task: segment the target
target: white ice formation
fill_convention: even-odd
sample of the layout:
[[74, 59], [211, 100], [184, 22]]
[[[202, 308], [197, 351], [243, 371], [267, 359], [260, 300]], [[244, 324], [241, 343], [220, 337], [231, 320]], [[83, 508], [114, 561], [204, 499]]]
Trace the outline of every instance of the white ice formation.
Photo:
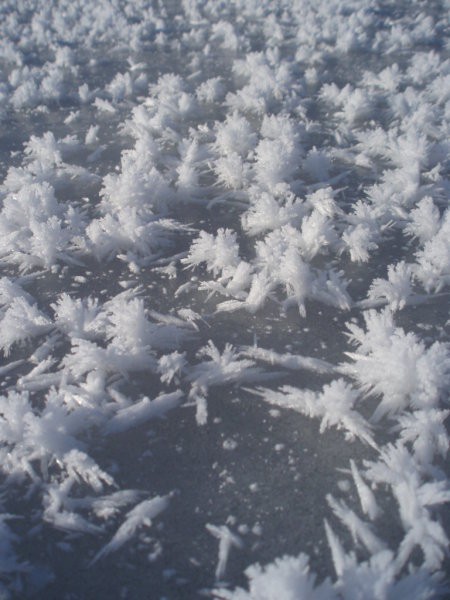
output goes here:
[[152, 0], [2, 0], [0, 7], [0, 515], [0, 598], [193, 598], [199, 591], [227, 600], [423, 600], [447, 596], [450, 579], [448, 432], [450, 369], [449, 323], [450, 245], [450, 75], [449, 0]]

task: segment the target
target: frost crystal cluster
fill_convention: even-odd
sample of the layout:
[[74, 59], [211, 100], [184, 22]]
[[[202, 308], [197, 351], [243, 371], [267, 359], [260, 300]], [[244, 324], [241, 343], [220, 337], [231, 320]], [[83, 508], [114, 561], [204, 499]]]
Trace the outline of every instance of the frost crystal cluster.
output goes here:
[[0, 599], [195, 598], [199, 594], [226, 600], [419, 600], [448, 597], [450, 581], [450, 471], [448, 467], [450, 362], [449, 298], [450, 272], [450, 75], [449, 0], [337, 0], [1, 0], [0, 17]]

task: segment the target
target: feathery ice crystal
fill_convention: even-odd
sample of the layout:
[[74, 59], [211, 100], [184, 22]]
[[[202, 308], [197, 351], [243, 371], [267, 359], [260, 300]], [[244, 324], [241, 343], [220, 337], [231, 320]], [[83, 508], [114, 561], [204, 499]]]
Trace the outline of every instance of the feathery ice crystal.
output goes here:
[[450, 277], [449, 142], [450, 64], [447, 20], [449, 1], [396, 3], [377, 0], [264, 0], [86, 1], [3, 0], [0, 4], [0, 359], [0, 598], [114, 596], [194, 597], [201, 591], [215, 598], [265, 600], [422, 600], [448, 596], [450, 475], [447, 465], [450, 368], [448, 304]]

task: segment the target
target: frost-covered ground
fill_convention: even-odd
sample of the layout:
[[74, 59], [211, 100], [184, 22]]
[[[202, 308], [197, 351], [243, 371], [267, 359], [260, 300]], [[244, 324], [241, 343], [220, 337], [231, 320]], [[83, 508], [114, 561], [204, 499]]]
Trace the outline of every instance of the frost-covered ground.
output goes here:
[[1, 394], [0, 399], [0, 597], [60, 599], [189, 599], [203, 596], [232, 600], [419, 600], [449, 596], [450, 475], [448, 465], [450, 223], [449, 196], [450, 104], [449, 1], [413, 0], [179, 0], [2, 0], [0, 7], [0, 253], [2, 264], [0, 295]]

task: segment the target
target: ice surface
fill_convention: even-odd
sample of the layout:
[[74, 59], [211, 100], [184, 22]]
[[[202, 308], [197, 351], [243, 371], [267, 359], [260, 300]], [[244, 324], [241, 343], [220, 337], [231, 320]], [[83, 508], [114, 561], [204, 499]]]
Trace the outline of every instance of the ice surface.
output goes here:
[[215, 598], [265, 600], [421, 600], [448, 596], [450, 503], [448, 448], [450, 225], [449, 193], [450, 45], [448, 34], [449, 0], [278, 0], [132, 0], [59, 0], [2, 0], [0, 12], [0, 598]]

